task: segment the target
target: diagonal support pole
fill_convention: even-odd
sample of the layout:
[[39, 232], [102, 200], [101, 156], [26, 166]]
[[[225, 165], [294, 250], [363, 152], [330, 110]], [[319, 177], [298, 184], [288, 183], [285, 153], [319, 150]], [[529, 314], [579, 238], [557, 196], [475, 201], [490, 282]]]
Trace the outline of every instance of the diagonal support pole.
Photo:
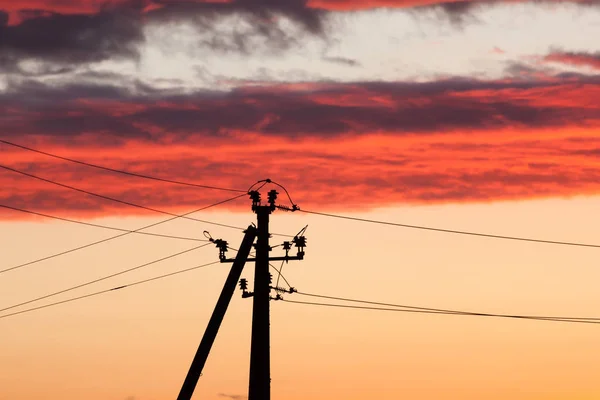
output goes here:
[[178, 397], [177, 400], [190, 400], [196, 387], [198, 381], [227, 309], [241, 275], [243, 269], [252, 247], [254, 241], [257, 235], [257, 229], [253, 226], [249, 226], [245, 233], [242, 243], [232, 266], [205, 332], [191, 365]]

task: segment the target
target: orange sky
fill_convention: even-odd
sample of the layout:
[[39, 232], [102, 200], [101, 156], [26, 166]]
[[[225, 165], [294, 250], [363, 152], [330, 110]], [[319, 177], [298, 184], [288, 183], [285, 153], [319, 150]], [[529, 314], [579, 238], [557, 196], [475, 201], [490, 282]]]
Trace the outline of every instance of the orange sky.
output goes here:
[[[599, 348], [595, 326], [451, 316], [436, 316], [322, 308], [278, 302], [272, 304], [272, 398], [301, 399], [439, 399], [592, 400], [600, 396], [596, 367]], [[596, 249], [573, 248], [455, 236], [333, 220], [315, 216], [275, 213], [271, 230], [294, 233], [309, 223], [306, 261], [290, 263], [283, 271], [287, 279], [301, 291], [412, 305], [493, 312], [598, 316]], [[228, 270], [218, 265], [160, 281], [40, 311], [2, 319], [0, 399], [22, 400], [37, 399], [162, 399], [176, 396]], [[398, 207], [371, 212], [363, 216], [409, 223], [582, 242], [597, 242], [597, 197], [467, 205]], [[8, 305], [192, 247], [190, 243], [150, 237], [131, 237], [1, 275], [2, 305]], [[194, 398], [217, 400], [247, 393], [251, 304], [236, 294]], [[2, 265], [11, 265], [111, 235], [96, 229], [60, 223], [3, 222], [0, 237], [4, 245]], [[65, 298], [216, 260], [217, 251], [211, 247], [69, 294]], [[157, 232], [199, 237], [204, 229], [235, 244], [242, 237], [235, 231], [185, 220], [162, 227]], [[198, 216], [242, 226], [253, 220], [253, 214], [214, 212]], [[102, 223], [134, 228], [156, 220], [139, 218], [105, 219]], [[243, 276], [252, 279], [250, 266]]]

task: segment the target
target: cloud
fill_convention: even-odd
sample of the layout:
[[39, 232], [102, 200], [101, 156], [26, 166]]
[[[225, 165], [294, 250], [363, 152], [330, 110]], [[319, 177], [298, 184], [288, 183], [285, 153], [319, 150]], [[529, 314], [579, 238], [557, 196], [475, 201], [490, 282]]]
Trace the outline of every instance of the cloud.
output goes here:
[[568, 52], [556, 51], [546, 55], [543, 59], [543, 61], [548, 62], [559, 63], [579, 67], [588, 67], [596, 70], [600, 70], [600, 52], [591, 53], [587, 52]]
[[[600, 193], [599, 141], [600, 107], [594, 100], [600, 97], [600, 77], [581, 75], [565, 79], [484, 81], [457, 79], [426, 82], [383, 82], [271, 84], [241, 86], [228, 92], [198, 91], [185, 95], [142, 85], [136, 88], [66, 83], [62, 85], [18, 84], [0, 97], [1, 137], [69, 157], [141, 173], [212, 185], [245, 189], [255, 181], [269, 177], [286, 184], [301, 207], [308, 209], [354, 209], [390, 205], [485, 201]], [[227, 198], [229, 194], [178, 186], [117, 175], [59, 161], [1, 144], [2, 164], [68, 184], [143, 205], [174, 211], [191, 209]], [[69, 216], [84, 217], [149, 213], [88, 196], [6, 171], [0, 171], [0, 203]], [[242, 200], [227, 207], [247, 209]], [[1, 218], [17, 218], [16, 214], [3, 211]]]
[[323, 60], [333, 63], [347, 66], [352, 67], [356, 67], [362, 65], [357, 60], [343, 57], [337, 57], [325, 56], [327, 57], [323, 57]]
[[217, 395], [220, 397], [228, 398], [234, 400], [238, 400], [247, 399], [247, 396], [241, 395], [236, 395], [220, 393]]
[[[103, 2], [89, 1], [67, 2], [60, 0], [45, 2], [34, 0], [23, 2], [0, 2], [0, 69], [14, 74], [33, 75], [72, 71], [64, 68], [104, 61], [136, 60], [139, 55], [139, 46], [147, 40], [145, 28], [149, 26], [190, 23], [198, 34], [198, 45], [221, 51], [249, 52], [265, 49], [274, 52], [287, 48], [300, 40], [303, 34], [324, 35], [323, 10], [309, 8], [304, 0], [238, 0], [210, 2], [206, 1], [140, 0]], [[287, 26], [283, 19], [293, 22], [300, 30]]]
[[4, 112], [3, 131], [12, 136], [30, 133], [67, 137], [88, 134], [146, 137], [166, 133], [175, 135], [229, 138], [242, 131], [277, 137], [334, 137], [386, 132], [397, 134], [437, 134], [449, 131], [482, 131], [509, 128], [529, 129], [569, 127], [575, 122], [583, 126], [596, 126], [600, 121], [600, 106], [591, 100], [600, 97], [600, 77], [581, 77], [569, 79], [480, 81], [469, 79], [451, 79], [421, 83], [409, 82], [359, 82], [349, 83], [255, 84], [238, 87], [228, 92], [200, 91], [184, 94], [140, 84], [133, 88], [116, 85], [78, 84], [66, 83], [62, 86], [33, 83], [14, 85], [0, 97], [0, 109]]
[[[281, 140], [251, 136], [225, 142], [214, 140], [162, 138], [160, 142], [124, 140], [109, 144], [92, 137], [66, 143], [31, 138], [24, 142], [51, 152], [141, 173], [210, 185], [245, 189], [259, 179], [272, 178], [286, 185], [296, 202], [304, 209], [352, 210], [401, 204], [423, 204], [481, 202], [561, 196], [600, 194], [600, 169], [598, 165], [600, 142], [593, 129], [570, 128], [562, 130], [537, 130], [531, 131], [505, 130], [467, 135], [459, 132], [423, 138], [371, 134], [342, 140], [321, 139]], [[199, 189], [127, 177], [61, 162], [2, 146], [4, 164], [47, 178], [134, 203], [175, 212], [186, 211], [231, 197], [231, 193]], [[53, 214], [83, 218], [111, 215], [160, 215], [78, 193], [6, 171], [0, 171], [0, 203]], [[241, 200], [221, 207], [232, 210], [248, 210], [248, 200]], [[27, 216], [3, 211], [0, 218], [23, 218]], [[576, 139], [592, 139], [588, 143]]]
[[[145, 27], [189, 24], [198, 32], [197, 44], [218, 51], [247, 53], [261, 51], [277, 52], [300, 43], [306, 34], [323, 38], [328, 32], [327, 17], [330, 12], [364, 10], [384, 7], [400, 9], [429, 10], [440, 10], [454, 22], [460, 23], [469, 16], [474, 7], [499, 3], [494, 1], [386, 0], [158, 0], [109, 0], [100, 2], [95, 0], [67, 1], [60, 0], [0, 0], [0, 45], [0, 67], [6, 72], [32, 74], [61, 73], [61, 68], [109, 60], [135, 60], [138, 55], [139, 47], [147, 39]], [[573, 0], [572, 3], [587, 5], [599, 4], [598, 0]], [[558, 3], [550, 0], [546, 3]]]
[[139, 17], [130, 10], [122, 8], [90, 15], [82, 14], [69, 15], [55, 14], [34, 16], [16, 25], [8, 25], [5, 13], [4, 21], [0, 23], [0, 67], [8, 71], [27, 70], [22, 64], [28, 62], [33, 65], [43, 63], [65, 66], [102, 61], [110, 59], [135, 58], [137, 54], [137, 47], [143, 40]]

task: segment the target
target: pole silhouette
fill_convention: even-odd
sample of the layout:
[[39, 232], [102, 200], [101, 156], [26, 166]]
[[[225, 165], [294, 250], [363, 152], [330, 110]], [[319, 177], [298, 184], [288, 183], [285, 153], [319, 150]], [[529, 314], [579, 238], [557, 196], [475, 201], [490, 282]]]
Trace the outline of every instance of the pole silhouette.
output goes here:
[[257, 226], [258, 230], [257, 237], [253, 304], [250, 366], [249, 389], [249, 400], [270, 400], [270, 285], [269, 262], [269, 216], [273, 209], [271, 205], [258, 205], [253, 208], [257, 215]]
[[[182, 387], [177, 400], [190, 400], [192, 396], [209, 354], [231, 299], [233, 295], [257, 233], [257, 229], [253, 226], [249, 226], [245, 233], [242, 243], [232, 266], [205, 332], [191, 365]], [[221, 261], [224, 261], [224, 252], [221, 252]]]
[[[303, 260], [305, 254], [306, 238], [303, 234], [306, 228], [302, 229], [291, 241], [281, 243], [285, 256], [270, 257], [271, 248], [269, 242], [269, 215], [278, 208], [287, 211], [295, 211], [299, 209], [295, 204], [290, 207], [275, 204], [278, 193], [275, 189], [268, 192], [268, 201], [263, 203], [259, 192], [255, 190], [247, 192], [252, 200], [252, 209], [257, 215], [257, 226], [249, 226], [235, 259], [226, 258], [225, 254], [228, 250], [228, 243], [220, 239], [213, 239], [207, 231], [204, 235], [219, 248], [220, 263], [233, 263], [232, 267], [182, 387], [177, 400], [190, 400], [192, 396], [238, 281], [242, 292], [242, 298], [253, 297], [252, 326], [250, 360], [249, 389], [248, 400], [270, 400], [270, 300], [283, 300], [282, 294], [298, 292], [295, 288], [272, 287], [272, 277], [269, 271], [270, 261], [280, 261]], [[249, 292], [247, 279], [240, 279], [245, 262], [255, 262], [254, 292]], [[252, 259], [249, 255], [255, 239], [256, 256]], [[293, 245], [297, 248], [297, 255], [289, 255]], [[277, 292], [276, 297], [271, 297], [271, 289]]]

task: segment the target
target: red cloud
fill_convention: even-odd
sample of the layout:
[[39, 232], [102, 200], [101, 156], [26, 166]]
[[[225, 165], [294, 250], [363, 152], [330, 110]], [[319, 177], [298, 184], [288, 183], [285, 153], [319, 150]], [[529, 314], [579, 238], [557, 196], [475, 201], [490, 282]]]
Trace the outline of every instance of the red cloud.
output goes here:
[[[470, 202], [600, 193], [600, 139], [596, 133], [600, 123], [600, 106], [593, 99], [600, 97], [600, 82], [590, 77], [574, 82], [491, 82], [465, 81], [282, 85], [244, 88], [227, 93], [199, 93], [170, 97], [135, 97], [111, 88], [35, 88], [37, 102], [31, 102], [32, 95], [25, 88], [0, 99], [5, 128], [3, 138], [69, 157], [141, 173], [211, 185], [246, 189], [252, 182], [269, 177], [286, 185], [299, 205], [307, 209], [352, 209], [408, 203]], [[120, 176], [1, 145], [2, 164], [78, 187], [151, 207], [177, 211], [193, 209], [231, 194]], [[102, 200], [7, 171], [0, 171], [0, 203], [34, 210], [77, 216], [139, 213], [143, 211]], [[4, 219], [17, 214], [3, 212]], [[236, 207], [246, 207], [242, 201]]]
[[[29, 11], [41, 11], [64, 14], [91, 14], [119, 6], [135, 7], [145, 11], [174, 7], [184, 7], [196, 4], [230, 4], [240, 8], [247, 9], [266, 7], [275, 8], [317, 9], [331, 11], [345, 11], [362, 10], [378, 8], [402, 8], [423, 7], [439, 5], [446, 5], [448, 10], [460, 12], [466, 10], [468, 4], [489, 4], [493, 2], [482, 0], [349, 0], [279, 0], [275, 2], [270, 0], [142, 0], [138, 1], [124, 0], [106, 0], [102, 1], [90, 0], [67, 1], [61, 0], [0, 0], [0, 10], [5, 10], [11, 14], [11, 23], [17, 23], [27, 16]], [[589, 4], [590, 0], [569, 0], [573, 3]], [[526, 2], [529, 0], [500, 0], [508, 3], [518, 1]], [[547, 0], [548, 3], [557, 2], [562, 2], [562, 0]], [[21, 11], [25, 11], [23, 15], [19, 15]]]
[[600, 70], [600, 52], [595, 53], [577, 52], [554, 52], [544, 57], [544, 61], [549, 62], [553, 62], [566, 64], [581, 67], [589, 67], [595, 69]]
[[[196, 139], [170, 146], [135, 140], [126, 141], [113, 148], [97, 141], [94, 145], [80, 141], [69, 148], [54, 144], [51, 140], [31, 140], [35, 146], [54, 152], [133, 171], [212, 185], [245, 189], [257, 180], [270, 177], [286, 185], [297, 203], [305, 209], [357, 209], [406, 203], [419, 204], [457, 202], [475, 202], [600, 193], [600, 169], [597, 161], [600, 154], [600, 141], [593, 130], [580, 129], [528, 131], [508, 130], [462, 134], [458, 132], [429, 137], [401, 137], [388, 134], [372, 134], [340, 140], [326, 139], [289, 140], [251, 136], [244, 140], [218, 144]], [[81, 188], [151, 207], [174, 211], [189, 210], [229, 197], [231, 193], [186, 187], [122, 176], [9, 149], [3, 146], [4, 164]], [[88, 216], [146, 214], [152, 213], [75, 192], [3, 170], [0, 174], [0, 203], [69, 216]], [[241, 200], [226, 208], [247, 208], [248, 203]]]

